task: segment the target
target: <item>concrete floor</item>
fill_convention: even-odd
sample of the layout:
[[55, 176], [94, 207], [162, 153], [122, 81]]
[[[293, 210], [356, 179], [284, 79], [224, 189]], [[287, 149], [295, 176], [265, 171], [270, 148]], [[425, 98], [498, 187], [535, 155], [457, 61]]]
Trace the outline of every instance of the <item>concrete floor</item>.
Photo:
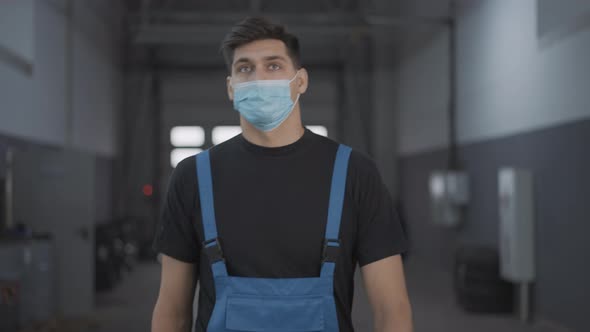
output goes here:
[[[573, 332], [542, 320], [529, 325], [522, 324], [514, 317], [488, 315], [468, 315], [456, 306], [452, 295], [451, 276], [421, 264], [415, 259], [411, 259], [406, 264], [407, 283], [413, 308], [415, 332], [444, 331], [460, 332], [464, 331], [491, 332]], [[155, 264], [144, 264], [138, 266], [125, 280], [112, 291], [97, 295], [97, 306], [94, 318], [99, 324], [99, 332], [141, 332], [150, 331], [150, 323], [153, 306], [157, 297], [160, 276], [159, 265]], [[353, 320], [357, 332], [373, 331], [370, 310], [359, 273], [357, 275], [357, 288], [353, 313]]]

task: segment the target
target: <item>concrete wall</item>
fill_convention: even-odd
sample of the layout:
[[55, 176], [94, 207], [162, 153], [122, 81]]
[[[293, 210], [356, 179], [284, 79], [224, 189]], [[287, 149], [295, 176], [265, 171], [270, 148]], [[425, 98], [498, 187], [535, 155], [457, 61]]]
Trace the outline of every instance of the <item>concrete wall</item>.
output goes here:
[[[32, 51], [32, 72], [28, 74], [21, 71], [12, 63], [0, 61], [0, 99], [2, 103], [0, 110], [0, 133], [33, 142], [58, 146], [67, 146], [109, 157], [117, 155], [117, 114], [120, 109], [121, 72], [117, 54], [119, 46], [114, 31], [121, 28], [116, 9], [104, 2], [94, 0], [72, 1], [71, 20], [69, 18], [67, 1], [37, 0], [31, 3], [34, 21], [26, 25], [32, 32], [33, 46], [23, 47], [25, 53]], [[10, 5], [11, 1], [0, 7]]]
[[0, 58], [15, 65], [24, 64], [32, 64], [34, 57], [34, 0], [7, 0], [0, 3]]
[[[51, 232], [55, 241], [58, 281], [56, 279], [58, 312], [67, 316], [88, 313], [93, 308], [94, 281], [94, 242], [93, 231], [95, 223], [112, 219], [113, 175], [113, 161], [119, 152], [118, 119], [121, 109], [122, 72], [119, 49], [122, 26], [122, 8], [120, 2], [96, 0], [73, 1], [59, 0], [37, 0], [29, 2], [32, 20], [16, 22], [27, 26], [23, 30], [13, 24], [12, 31], [30, 31], [32, 57], [26, 57], [29, 48], [24, 48], [24, 57], [31, 62], [30, 71], [23, 70], [17, 61], [0, 61], [0, 158], [4, 159], [4, 151], [9, 148], [15, 150], [14, 195], [14, 219], [38, 231]], [[5, 163], [0, 161], [0, 179], [5, 176]], [[4, 6], [15, 2], [0, 3], [0, 11], [5, 15]], [[23, 37], [17, 33], [15, 39]]]
[[[1, 31], [20, 31], [15, 34], [7, 34], [17, 40], [30, 41], [32, 46], [22, 47], [24, 56], [31, 61], [31, 72], [22, 71], [18, 63], [0, 60], [0, 151], [4, 152], [1, 145], [15, 147], [17, 151], [23, 147], [64, 148], [70, 150], [78, 150], [94, 156], [96, 161], [96, 177], [100, 194], [96, 196], [96, 216], [92, 221], [113, 219], [112, 195], [113, 161], [119, 152], [119, 117], [122, 107], [122, 79], [123, 73], [121, 64], [122, 8], [120, 2], [92, 0], [78, 1], [54, 0], [19, 1], [22, 12], [21, 16], [30, 14], [31, 20], [2, 21], [2, 27], [10, 23], [14, 26]], [[15, 10], [5, 10], [18, 2], [12, 0], [0, 3], [0, 12], [5, 16]], [[0, 166], [0, 177], [3, 177], [3, 170]], [[26, 56], [30, 48], [31, 56]]]
[[[538, 15], [549, 16], [550, 12], [538, 13], [536, 2], [531, 0], [517, 2], [480, 0], [471, 2], [467, 1], [460, 7], [457, 33], [458, 53], [458, 136], [461, 143], [490, 139], [574, 121], [590, 116], [590, 110], [586, 106], [590, 101], [590, 96], [582, 92], [590, 81], [590, 63], [585, 60], [590, 48], [590, 30], [586, 28], [573, 32], [548, 46], [544, 46], [543, 37], [537, 34]], [[442, 27], [437, 36], [413, 56], [405, 59], [398, 69], [398, 76], [401, 83], [398, 95], [400, 111], [400, 152], [405, 155], [447, 145], [446, 102], [448, 97], [447, 72], [448, 31]], [[587, 5], [580, 5], [579, 14], [583, 15], [587, 10]]]
[[[412, 56], [404, 59], [398, 69], [399, 148], [401, 155], [400, 187], [405, 216], [410, 228], [415, 254], [450, 271], [454, 249], [464, 243], [486, 244], [496, 248], [498, 234], [497, 169], [502, 166], [516, 166], [532, 170], [535, 178], [537, 265], [538, 278], [535, 286], [534, 307], [538, 317], [558, 322], [577, 331], [590, 329], [582, 309], [585, 305], [581, 294], [589, 294], [590, 268], [582, 263], [589, 260], [590, 247], [581, 235], [590, 232], [586, 219], [590, 213], [586, 202], [590, 180], [587, 173], [590, 163], [586, 156], [590, 118], [590, 95], [586, 92], [590, 82], [590, 63], [586, 60], [590, 51], [590, 25], [584, 19], [547, 19], [561, 13], [535, 0], [517, 1], [479, 1], [459, 2], [457, 28], [457, 130], [460, 163], [471, 176], [472, 199], [467, 210], [465, 227], [456, 231], [436, 228], [429, 223], [427, 182], [430, 171], [446, 167], [448, 136], [447, 103], [448, 99], [448, 31], [443, 28], [419, 49], [411, 52]], [[587, 3], [573, 1], [560, 3], [564, 11], [586, 17], [588, 10]]]
[[[541, 47], [537, 32], [537, 12], [536, 1], [529, 0], [516, 2], [502, 1], [483, 1], [464, 8], [458, 26], [458, 61], [460, 65], [458, 76], [459, 85], [458, 132], [460, 141], [469, 142], [499, 137], [547, 127], [589, 117], [590, 110], [587, 106], [590, 102], [590, 96], [585, 91], [590, 82], [590, 63], [586, 60], [590, 50], [590, 27], [563, 37], [549, 47]], [[588, 6], [582, 6], [580, 13]]]

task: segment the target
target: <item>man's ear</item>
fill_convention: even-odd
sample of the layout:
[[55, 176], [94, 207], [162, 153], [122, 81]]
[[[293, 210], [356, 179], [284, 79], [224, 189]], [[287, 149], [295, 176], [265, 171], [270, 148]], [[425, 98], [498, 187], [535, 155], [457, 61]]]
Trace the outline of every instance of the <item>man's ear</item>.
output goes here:
[[299, 94], [304, 94], [308, 88], [309, 78], [307, 70], [304, 68], [300, 68], [296, 79], [297, 85], [297, 90]]
[[228, 76], [226, 79], [226, 84], [228, 97], [230, 101], [233, 101], [234, 97], [234, 92], [233, 88], [231, 84], [231, 76]]

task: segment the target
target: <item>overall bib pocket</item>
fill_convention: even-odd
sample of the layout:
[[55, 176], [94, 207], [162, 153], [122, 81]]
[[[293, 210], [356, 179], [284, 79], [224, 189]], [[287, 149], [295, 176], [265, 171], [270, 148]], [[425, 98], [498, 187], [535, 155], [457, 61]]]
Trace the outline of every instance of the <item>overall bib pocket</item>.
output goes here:
[[263, 332], [278, 331], [303, 332], [324, 331], [324, 306], [322, 297], [269, 297], [229, 296], [226, 311], [226, 328], [230, 330], [241, 331], [258, 331]]

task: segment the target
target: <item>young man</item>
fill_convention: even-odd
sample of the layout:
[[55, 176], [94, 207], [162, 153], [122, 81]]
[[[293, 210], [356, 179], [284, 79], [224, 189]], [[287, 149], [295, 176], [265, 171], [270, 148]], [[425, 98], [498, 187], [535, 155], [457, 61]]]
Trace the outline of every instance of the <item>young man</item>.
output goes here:
[[190, 331], [192, 323], [192, 305], [197, 279], [200, 284], [195, 331], [353, 331], [351, 316], [355, 266], [359, 263], [372, 309], [376, 332], [412, 332], [411, 310], [406, 289], [400, 253], [406, 250], [407, 244], [388, 193], [373, 162], [364, 155], [305, 129], [302, 124], [299, 98], [308, 88], [308, 73], [300, 64], [298, 39], [279, 26], [260, 18], [249, 18], [237, 24], [223, 41], [222, 48], [230, 73], [227, 82], [228, 96], [240, 114], [241, 134], [198, 155], [181, 161], [172, 174], [160, 228], [154, 243], [154, 248], [162, 254], [162, 273], [161, 286], [152, 321], [152, 332]]

